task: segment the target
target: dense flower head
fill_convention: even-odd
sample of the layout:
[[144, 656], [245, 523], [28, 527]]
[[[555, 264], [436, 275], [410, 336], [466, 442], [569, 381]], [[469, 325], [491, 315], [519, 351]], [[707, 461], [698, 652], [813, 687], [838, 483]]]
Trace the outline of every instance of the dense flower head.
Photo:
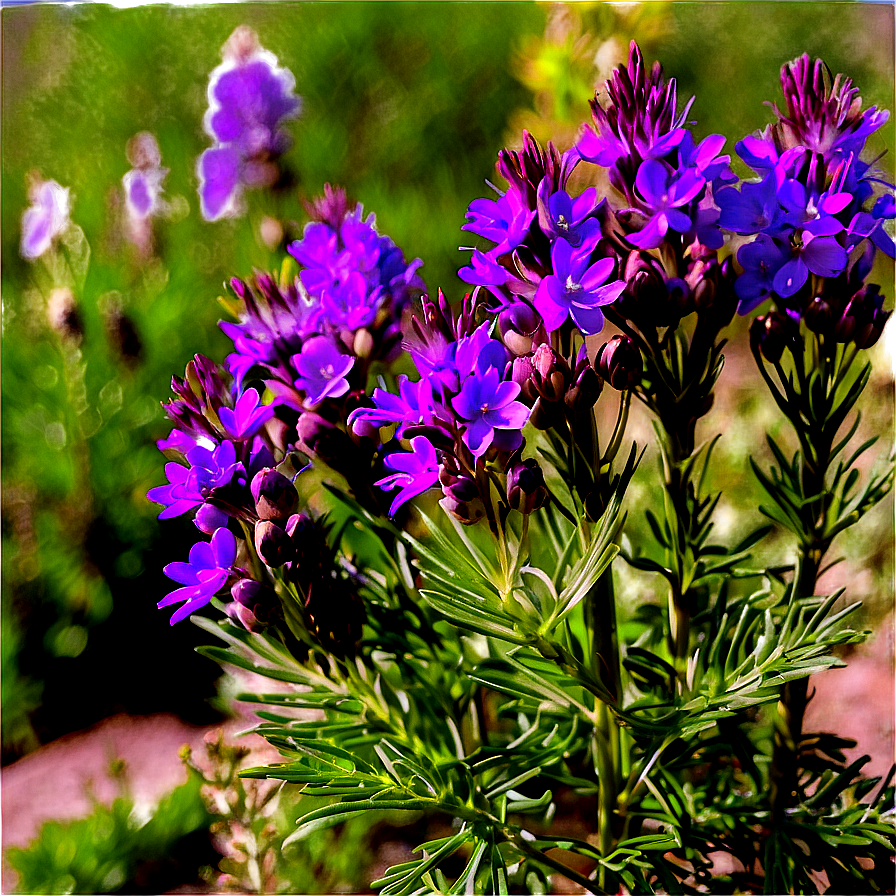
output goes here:
[[29, 186], [29, 198], [32, 204], [23, 214], [20, 250], [21, 256], [32, 262], [45, 254], [68, 228], [71, 202], [69, 189], [63, 187], [54, 180], [36, 180]]
[[280, 175], [275, 162], [290, 146], [290, 140], [282, 125], [284, 121], [299, 115], [302, 101], [294, 94], [295, 79], [288, 70], [280, 67], [274, 55], [260, 47], [255, 32], [242, 25], [231, 36], [223, 49], [224, 61], [211, 73], [208, 91], [209, 106], [204, 119], [205, 130], [216, 142], [201, 155], [197, 167], [202, 214], [208, 221], [239, 214], [243, 188], [272, 185]]
[[[358, 407], [349, 417], [353, 428], [396, 426], [395, 440], [410, 439], [411, 456], [397, 445], [385, 455], [384, 464], [394, 472], [375, 483], [386, 489], [400, 487], [389, 512], [393, 515], [403, 503], [436, 484], [446, 464], [465, 480], [475, 481], [474, 471], [485, 462], [486, 456], [507, 458], [524, 444], [521, 431], [529, 417], [529, 407], [517, 400], [521, 387], [510, 378], [509, 352], [500, 340], [490, 337], [491, 324], [487, 322], [468, 333], [469, 318], [462, 309], [456, 319], [440, 295], [441, 307], [428, 301], [423, 317], [435, 324], [431, 330], [417, 320], [418, 343], [407, 346], [421, 376], [416, 382], [400, 377], [398, 396], [382, 388], [373, 391], [373, 406]], [[429, 329], [429, 339], [422, 338]]]
[[[738, 248], [737, 260], [743, 270], [734, 287], [740, 300], [739, 313], [746, 314], [770, 297], [783, 306], [801, 312], [824, 289], [823, 282], [840, 277], [851, 267], [851, 261], [870, 247], [871, 257], [878, 248], [893, 258], [895, 245], [884, 224], [893, 217], [892, 186], [878, 179], [870, 165], [859, 158], [868, 137], [886, 121], [887, 114], [873, 108], [862, 112], [862, 101], [850, 80], [838, 74], [834, 79], [822, 61], [803, 56], [781, 68], [785, 110], [773, 107], [779, 120], [762, 132], [746, 137], [736, 145], [739, 156], [759, 174], [758, 180], [742, 183], [740, 191], [728, 186], [716, 191], [720, 226], [734, 233], [756, 237]], [[889, 191], [875, 197], [875, 184], [882, 184]]]
[[421, 261], [406, 262], [401, 249], [388, 237], [377, 233], [373, 214], [364, 218], [361, 206], [348, 203], [344, 191], [326, 186], [324, 196], [309, 207], [316, 218], [307, 225], [301, 238], [287, 248], [302, 267], [298, 276], [287, 282], [266, 274], [257, 274], [251, 281], [233, 280], [231, 286], [242, 303], [239, 323], [222, 322], [220, 326], [234, 342], [235, 351], [226, 361], [239, 389], [250, 376], [260, 376], [285, 405], [300, 413], [329, 399], [340, 399], [352, 390], [365, 388], [368, 368], [373, 362], [391, 363], [401, 351], [401, 321], [408, 304], [426, 288], [417, 273]]

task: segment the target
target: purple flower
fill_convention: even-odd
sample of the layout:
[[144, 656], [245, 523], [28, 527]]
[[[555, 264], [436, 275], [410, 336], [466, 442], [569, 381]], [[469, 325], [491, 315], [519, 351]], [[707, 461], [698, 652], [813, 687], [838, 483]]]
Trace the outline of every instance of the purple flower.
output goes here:
[[231, 437], [239, 441], [245, 440], [253, 436], [260, 426], [274, 415], [275, 408], [273, 404], [261, 405], [257, 389], [250, 388], [239, 397], [233, 409], [222, 406], [218, 412], [219, 419], [227, 432]]
[[242, 25], [231, 36], [224, 48], [224, 62], [211, 73], [208, 91], [209, 107], [204, 120], [205, 131], [217, 142], [200, 156], [197, 166], [202, 215], [209, 221], [238, 214], [243, 188], [270, 185], [278, 175], [277, 169], [270, 163], [289, 148], [289, 137], [281, 126], [282, 122], [299, 114], [302, 102], [294, 95], [295, 79], [289, 71], [278, 66], [276, 57], [259, 46], [257, 37], [252, 30]]
[[70, 200], [69, 189], [61, 187], [55, 180], [34, 183], [29, 190], [29, 198], [33, 204], [24, 212], [22, 219], [22, 233], [20, 249], [22, 257], [30, 261], [34, 261], [48, 251], [56, 240], [62, 235], [69, 226]]
[[381, 289], [378, 285], [370, 292], [367, 283], [361, 272], [353, 270], [343, 280], [335, 285], [324, 288], [321, 294], [321, 310], [323, 319], [334, 329], [358, 330], [372, 325], [383, 298]]
[[470, 265], [462, 268], [458, 272], [459, 278], [468, 284], [486, 286], [500, 301], [503, 297], [500, 292], [490, 288], [502, 286], [507, 282], [508, 274], [505, 268], [493, 260], [493, 252], [486, 254], [474, 248]]
[[299, 375], [295, 382], [295, 387], [306, 392], [306, 402], [311, 405], [315, 405], [327, 398], [339, 397], [349, 392], [349, 384], [345, 377], [354, 364], [354, 358], [341, 352], [329, 337], [315, 336], [305, 343], [300, 353], [292, 357], [292, 363]]
[[239, 202], [242, 192], [241, 178], [242, 162], [239, 150], [233, 146], [221, 146], [208, 149], [200, 155], [196, 170], [200, 181], [199, 189], [202, 217], [209, 221], [214, 221], [224, 217], [233, 217], [239, 213]]
[[133, 167], [124, 175], [122, 182], [124, 187], [126, 204], [129, 216], [136, 221], [143, 221], [159, 212], [162, 206], [160, 198], [163, 189], [162, 184], [169, 170], [161, 167], [161, 158], [156, 138], [149, 132], [140, 132], [128, 142], [127, 151], [128, 159]]
[[510, 190], [495, 201], [482, 198], [472, 201], [467, 212], [468, 222], [461, 228], [497, 243], [494, 251], [495, 256], [510, 251], [521, 244], [536, 214], [535, 209], [529, 210], [517, 190]]
[[775, 275], [790, 257], [789, 247], [765, 234], [759, 234], [754, 241], [741, 247], [737, 254], [738, 261], [744, 269], [744, 273], [735, 281], [735, 292], [739, 299], [738, 313], [744, 315], [753, 310], [772, 293]]
[[704, 188], [706, 182], [695, 169], [688, 168], [680, 172], [672, 172], [664, 163], [650, 159], [641, 164], [636, 175], [635, 188], [644, 204], [651, 214], [644, 228], [627, 236], [630, 242], [642, 249], [657, 248], [662, 242], [669, 228], [682, 234], [688, 233], [692, 226], [691, 215], [681, 209], [695, 200]]
[[189, 554], [189, 562], [175, 562], [167, 564], [164, 568], [165, 575], [184, 586], [170, 593], [157, 604], [159, 609], [181, 601], [186, 601], [172, 616], [170, 621], [172, 625], [209, 603], [211, 599], [226, 583], [236, 558], [236, 538], [227, 528], [219, 528], [214, 532], [210, 543], [200, 542], [194, 545]]
[[399, 427], [396, 434], [401, 439], [405, 427], [426, 422], [432, 415], [434, 409], [431, 385], [426, 378], [412, 383], [406, 376], [402, 375], [398, 377], [399, 387], [399, 395], [395, 395], [384, 389], [375, 388], [371, 397], [376, 407], [359, 407], [349, 415], [348, 424], [353, 427], [356, 423], [381, 427], [397, 423]]
[[146, 497], [151, 501], [165, 505], [165, 509], [159, 514], [159, 519], [165, 519], [180, 515], [202, 504], [211, 489], [229, 485], [235, 477], [243, 476], [241, 484], [245, 484], [245, 469], [242, 463], [237, 462], [235, 448], [232, 442], [226, 440], [212, 450], [202, 445], [198, 445], [188, 451], [186, 457], [190, 467], [188, 468], [176, 463], [165, 464], [165, 472], [170, 484], [150, 489]]
[[555, 331], [569, 316], [584, 335], [592, 335], [602, 330], [604, 318], [599, 306], [613, 302], [620, 296], [625, 288], [625, 281], [621, 280], [605, 283], [615, 267], [614, 258], [604, 258], [589, 266], [589, 254], [576, 254], [568, 242], [559, 238], [551, 248], [551, 260], [554, 273], [547, 276], [540, 283], [534, 299], [535, 308], [541, 315], [548, 331]]
[[496, 429], [521, 431], [528, 419], [530, 410], [523, 403], [514, 400], [520, 392], [519, 384], [512, 381], [502, 381], [501, 374], [496, 367], [490, 366], [484, 373], [471, 375], [465, 381], [459, 394], [452, 399], [451, 404], [457, 414], [466, 424], [463, 440], [475, 458], [481, 457], [493, 442]]
[[679, 147], [686, 133], [682, 126], [687, 117], [692, 101], [678, 114], [676, 84], [674, 78], [667, 82], [658, 63], [648, 70], [638, 45], [633, 41], [630, 46], [628, 64], [618, 68], [605, 86], [610, 101], [604, 108], [596, 98], [590, 102], [596, 131], [584, 130], [576, 145], [578, 156], [608, 169], [611, 184], [631, 200], [631, 189], [638, 166], [646, 159], [661, 159], [673, 152]]
[[752, 234], [770, 230], [777, 223], [779, 212], [777, 189], [781, 183], [779, 169], [772, 169], [759, 183], [743, 182], [739, 191], [730, 186], [720, 190], [715, 195], [715, 199], [721, 210], [719, 221], [720, 227], [739, 234]]
[[596, 187], [590, 187], [574, 200], [564, 189], [548, 194], [551, 184], [545, 179], [539, 187], [538, 206], [540, 228], [551, 241], [562, 238], [575, 248], [580, 248], [585, 242], [593, 246], [600, 237], [600, 224], [594, 215], [599, 206], [596, 200]]
[[377, 481], [373, 484], [387, 491], [397, 488], [401, 489], [393, 500], [388, 515], [393, 516], [402, 504], [437, 484], [439, 465], [435, 449], [424, 436], [415, 436], [410, 442], [413, 452], [395, 452], [387, 456], [384, 460], [385, 465], [396, 472]]
[[824, 234], [816, 235], [807, 227], [793, 242], [793, 255], [776, 273], [773, 281], [774, 291], [784, 299], [793, 295], [804, 285], [810, 272], [820, 276], [831, 277], [837, 276], [845, 270], [848, 260], [847, 252], [832, 235]]

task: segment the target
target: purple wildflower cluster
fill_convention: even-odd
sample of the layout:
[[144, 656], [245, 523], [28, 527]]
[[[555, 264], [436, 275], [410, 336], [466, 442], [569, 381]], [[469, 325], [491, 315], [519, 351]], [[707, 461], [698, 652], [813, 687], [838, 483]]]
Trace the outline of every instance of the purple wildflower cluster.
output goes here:
[[290, 283], [278, 283], [268, 274], [259, 274], [250, 282], [233, 279], [231, 286], [244, 305], [239, 323], [221, 322], [222, 329], [234, 341], [235, 351], [226, 360], [238, 391], [252, 377], [260, 379], [277, 398], [281, 445], [296, 444], [349, 476], [360, 472], [356, 448], [342, 428], [350, 410], [361, 401], [371, 368], [389, 366], [401, 352], [401, 320], [407, 307], [425, 288], [417, 272], [421, 261], [406, 262], [400, 249], [387, 237], [376, 232], [373, 214], [364, 219], [360, 205], [350, 206], [344, 191], [327, 186], [324, 197], [308, 207], [313, 220], [306, 226], [302, 239], [292, 243], [287, 250], [302, 265], [299, 275]]
[[440, 293], [438, 303], [423, 299], [423, 318], [415, 317], [407, 347], [421, 377], [415, 382], [401, 376], [398, 396], [378, 387], [372, 394], [373, 407], [358, 407], [349, 418], [355, 433], [374, 434], [384, 427], [396, 426], [395, 440], [408, 439], [411, 452], [396, 447], [386, 453], [384, 463], [391, 472], [374, 483], [385, 490], [399, 489], [388, 512], [393, 516], [403, 503], [440, 483], [443, 492], [442, 507], [463, 522], [474, 522], [484, 514], [490, 485], [484, 473], [488, 462], [504, 470], [519, 457], [524, 441], [521, 431], [529, 418], [530, 408], [518, 400], [522, 387], [512, 379], [511, 354], [500, 340], [491, 337], [489, 322], [474, 327], [475, 308], [468, 302], [459, 314], [455, 314]]
[[486, 252], [474, 249], [470, 265], [458, 271], [463, 281], [489, 290], [495, 310], [523, 304], [536, 308], [549, 332], [558, 331], [568, 320], [584, 334], [591, 335], [601, 331], [605, 319], [600, 308], [616, 300], [624, 288], [624, 281], [611, 279], [617, 267], [615, 258], [607, 255], [598, 218], [604, 200], [597, 202], [597, 191], [592, 187], [574, 199], [566, 190], [568, 179], [579, 158], [574, 150], [561, 156], [551, 143], [545, 151], [531, 136], [524, 132], [522, 151], [503, 150], [495, 167], [510, 186], [497, 200], [477, 199], [470, 204], [464, 229], [496, 244]]
[[223, 49], [224, 61], [211, 74], [208, 89], [209, 107], [204, 120], [205, 130], [216, 142], [200, 156], [197, 166], [202, 214], [208, 221], [238, 215], [243, 189], [272, 186], [281, 176], [275, 160], [289, 148], [290, 138], [281, 126], [284, 121], [297, 116], [301, 110], [301, 101], [294, 93], [295, 79], [289, 70], [279, 67], [275, 56], [261, 47], [254, 32], [243, 25], [231, 35]]
[[[823, 62], [804, 56], [782, 67], [781, 77], [786, 109], [773, 107], [779, 121], [737, 143], [737, 153], [758, 174], [758, 180], [717, 192], [722, 226], [733, 233], [755, 237], [740, 247], [736, 256], [743, 270], [735, 285], [741, 314], [749, 313], [770, 296], [778, 307], [774, 330], [784, 325], [781, 315], [790, 312], [794, 320], [805, 319], [810, 328], [831, 333], [839, 341], [853, 341], [865, 348], [878, 338], [888, 315], [882, 311], [882, 296], [863, 287], [878, 249], [893, 258], [894, 244], [883, 223], [896, 217], [892, 185], [880, 180], [872, 165], [859, 159], [868, 138], [886, 122], [888, 114], [873, 107], [864, 111], [856, 88], [839, 74], [832, 80]], [[876, 195], [875, 185], [882, 185], [887, 191]]]
[[[267, 274], [257, 274], [251, 284], [235, 279], [231, 285], [243, 304], [240, 322], [220, 324], [235, 346], [223, 369], [200, 355], [188, 365], [186, 377], [171, 381], [176, 398], [165, 407], [176, 428], [158, 447], [174, 457], [165, 467], [168, 484], [151, 489], [147, 497], [163, 506], [160, 519], [191, 513], [197, 528], [212, 539], [194, 547], [188, 563], [169, 564], [165, 572], [183, 587], [168, 595], [159, 606], [185, 601], [171, 619], [174, 623], [207, 603], [228, 583], [234, 600], [227, 612], [251, 628], [269, 617], [277, 603], [272, 589], [285, 582], [303, 595], [303, 609], [319, 639], [345, 645], [358, 639], [359, 613], [339, 613], [333, 601], [347, 609], [355, 600], [327, 547], [323, 524], [298, 511], [294, 454], [299, 450], [344, 473], [351, 483], [368, 478], [374, 445], [345, 431], [346, 415], [361, 399], [372, 364], [388, 365], [400, 351], [400, 322], [407, 304], [424, 289], [415, 262], [407, 264], [400, 249], [375, 230], [373, 215], [363, 219], [361, 206], [350, 206], [343, 191], [328, 188], [324, 197], [309, 207], [313, 220], [289, 250], [303, 267], [291, 283], [280, 283]], [[268, 571], [259, 577], [255, 555]], [[274, 398], [263, 403], [262, 393]]]

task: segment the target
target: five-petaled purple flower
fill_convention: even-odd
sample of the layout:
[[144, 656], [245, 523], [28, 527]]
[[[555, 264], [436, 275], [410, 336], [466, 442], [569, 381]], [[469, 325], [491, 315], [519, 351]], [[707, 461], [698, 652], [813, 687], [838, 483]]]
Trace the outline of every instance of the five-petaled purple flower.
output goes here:
[[260, 426], [273, 416], [275, 409], [274, 404], [261, 405], [257, 389], [249, 388], [238, 399], [233, 409], [226, 407], [221, 407], [218, 412], [219, 418], [227, 433], [237, 440], [244, 440], [250, 438], [258, 430]]
[[463, 440], [475, 458], [481, 457], [493, 442], [496, 429], [507, 430], [521, 430], [528, 420], [529, 408], [515, 400], [520, 391], [520, 385], [513, 381], [502, 381], [502, 372], [490, 365], [483, 373], [476, 372], [466, 379], [459, 394], [452, 399], [451, 403], [459, 418], [466, 423]]
[[295, 382], [295, 387], [306, 392], [306, 402], [311, 405], [315, 405], [327, 398], [335, 398], [346, 394], [349, 389], [349, 383], [345, 377], [354, 365], [355, 358], [341, 352], [330, 338], [323, 336], [314, 336], [304, 344], [300, 353], [292, 357], [292, 363], [299, 375]]
[[69, 190], [51, 179], [33, 184], [28, 192], [32, 205], [24, 212], [22, 220], [21, 255], [29, 261], [34, 261], [48, 251], [56, 240], [62, 235], [69, 226], [70, 200]]
[[181, 601], [186, 601], [172, 616], [170, 621], [172, 625], [209, 603], [211, 599], [226, 583], [236, 558], [236, 539], [228, 529], [221, 527], [214, 532], [210, 543], [200, 542], [194, 545], [189, 554], [189, 562], [173, 562], [164, 566], [164, 574], [184, 586], [168, 594], [157, 604], [159, 609]]
[[435, 485], [438, 481], [439, 464], [436, 452], [430, 441], [423, 436], [416, 436], [410, 440], [412, 452], [399, 451], [388, 455], [384, 460], [385, 465], [396, 472], [378, 480], [373, 484], [387, 491], [397, 488], [401, 489], [393, 500], [389, 510], [389, 515], [394, 516], [398, 508], [404, 503]]
[[650, 159], [642, 163], [638, 170], [635, 182], [635, 188], [649, 215], [648, 221], [642, 229], [627, 236], [630, 242], [642, 249], [652, 249], [661, 245], [669, 228], [684, 235], [692, 228], [692, 217], [684, 210], [703, 190], [706, 182], [695, 169], [687, 168], [680, 172], [673, 172], [664, 163]]
[[165, 505], [165, 509], [159, 514], [159, 519], [165, 519], [183, 514], [203, 504], [209, 490], [231, 484], [235, 477], [242, 480], [241, 484], [245, 484], [245, 469], [242, 463], [236, 461], [236, 452], [233, 442], [224, 441], [212, 450], [200, 444], [186, 452], [186, 458], [190, 465], [189, 469], [177, 463], [165, 464], [165, 472], [170, 484], [150, 489], [146, 496], [153, 502]]
[[559, 328], [569, 316], [584, 335], [597, 334], [603, 327], [604, 317], [598, 306], [611, 303], [619, 297], [625, 288], [625, 281], [619, 280], [606, 283], [615, 266], [614, 258], [603, 258], [589, 266], [590, 255], [576, 252], [566, 240], [557, 239], [551, 247], [551, 260], [554, 273], [544, 277], [538, 287], [534, 300], [536, 310], [541, 314], [548, 332]]

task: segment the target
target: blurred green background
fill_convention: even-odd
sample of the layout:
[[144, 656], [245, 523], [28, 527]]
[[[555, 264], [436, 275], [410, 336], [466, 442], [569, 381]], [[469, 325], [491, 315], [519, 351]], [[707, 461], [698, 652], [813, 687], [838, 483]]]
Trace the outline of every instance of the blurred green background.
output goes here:
[[[222, 360], [229, 345], [217, 328], [223, 284], [231, 276], [279, 266], [282, 257], [257, 236], [264, 213], [300, 223], [285, 233], [298, 234], [303, 217], [300, 200], [319, 194], [325, 181], [346, 186], [410, 258], [421, 257], [426, 284], [458, 300], [464, 291], [454, 272], [469, 257], [458, 253], [467, 204], [486, 190], [498, 149], [517, 142], [522, 127], [565, 148], [588, 115], [587, 100], [635, 39], [677, 79], [682, 102], [695, 93], [696, 134], [724, 133], [732, 142], [771, 120], [762, 101], [777, 99], [780, 64], [806, 51], [853, 77], [868, 104], [893, 107], [893, 7], [889, 4], [823, 3], [675, 3], [554, 5], [507, 3], [264, 3], [196, 7], [21, 6], [2, 9], [2, 477], [2, 725], [4, 762], [117, 711], [174, 711], [195, 722], [211, 719], [216, 668], [190, 651], [199, 637], [188, 623], [172, 628], [154, 603], [169, 589], [160, 568], [184, 557], [193, 524], [181, 519], [159, 524], [144, 492], [165, 480], [154, 440], [168, 434], [159, 402], [168, 398], [170, 380], [197, 351]], [[246, 217], [209, 225], [197, 213], [195, 159], [211, 142], [201, 130], [209, 72], [220, 62], [220, 47], [238, 24], [248, 24], [295, 77], [305, 114], [289, 126], [295, 143], [284, 159], [296, 182], [286, 197], [252, 196]], [[92, 255], [76, 296], [85, 327], [78, 347], [47, 324], [45, 276], [17, 254], [29, 171], [72, 188], [72, 219], [84, 230]], [[158, 221], [153, 255], [136, 253], [122, 236], [121, 177], [128, 170], [125, 143], [143, 129], [157, 135], [172, 214]], [[756, 433], [716, 418], [730, 432], [728, 477], [749, 497], [745, 458]], [[756, 413], [761, 402], [750, 383], [733, 386], [722, 414]], [[890, 376], [885, 368], [876, 381], [880, 403], [871, 422], [890, 431]], [[871, 143], [891, 174], [895, 132], [891, 122]], [[122, 313], [131, 324], [142, 348], [123, 353]], [[887, 293], [892, 297], [892, 268], [880, 270]]]

